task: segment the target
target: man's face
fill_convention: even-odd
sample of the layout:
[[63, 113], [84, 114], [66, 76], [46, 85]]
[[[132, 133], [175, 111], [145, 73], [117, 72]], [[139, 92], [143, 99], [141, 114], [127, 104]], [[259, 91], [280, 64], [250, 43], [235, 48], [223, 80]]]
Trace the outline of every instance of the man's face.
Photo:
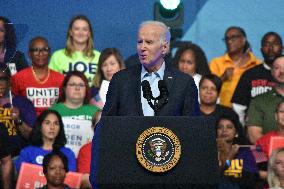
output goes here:
[[279, 83], [284, 84], [284, 57], [280, 57], [276, 59], [273, 63], [271, 71], [273, 78]]
[[33, 43], [30, 50], [29, 51], [29, 55], [32, 61], [32, 65], [40, 67], [48, 66], [48, 63], [50, 52], [47, 42], [41, 39], [38, 39], [33, 42]]
[[137, 46], [137, 50], [139, 58], [140, 61], [143, 66], [147, 68], [152, 68], [157, 66], [159, 67], [163, 62], [163, 57], [166, 53], [168, 44], [167, 42], [163, 42], [161, 43], [160, 37], [163, 30], [161, 27], [155, 25], [149, 24], [140, 28], [138, 35]]
[[282, 53], [282, 46], [278, 38], [274, 35], [270, 35], [266, 37], [263, 44], [262, 45], [261, 50], [265, 63], [269, 64], [270, 66], [275, 58], [276, 57]]

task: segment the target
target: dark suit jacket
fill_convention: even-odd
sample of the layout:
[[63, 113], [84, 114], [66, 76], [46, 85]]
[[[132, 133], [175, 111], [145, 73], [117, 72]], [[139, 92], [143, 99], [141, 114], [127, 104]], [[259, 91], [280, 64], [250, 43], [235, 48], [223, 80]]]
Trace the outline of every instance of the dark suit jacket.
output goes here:
[[[107, 95], [106, 103], [103, 110], [102, 116], [143, 116], [143, 113], [141, 101], [141, 64], [120, 71], [114, 75], [110, 83]], [[167, 64], [166, 65], [163, 79], [166, 81], [166, 84], [169, 92], [168, 103], [164, 106], [161, 109], [157, 114], [159, 116], [181, 116], [200, 115], [198, 100], [197, 88], [193, 79], [193, 78], [188, 75], [181, 72], [174, 67]]]

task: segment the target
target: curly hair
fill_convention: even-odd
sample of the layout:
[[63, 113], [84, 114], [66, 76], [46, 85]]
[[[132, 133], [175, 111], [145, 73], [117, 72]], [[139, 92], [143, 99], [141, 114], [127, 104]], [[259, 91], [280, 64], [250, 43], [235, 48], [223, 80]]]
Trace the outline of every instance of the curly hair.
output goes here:
[[58, 157], [60, 158], [64, 166], [64, 169], [66, 173], [69, 171], [68, 164], [68, 159], [61, 151], [57, 150], [54, 150], [48, 154], [44, 156], [43, 161], [43, 165], [42, 163], [43, 169], [43, 173], [46, 175], [48, 172], [48, 167], [50, 162], [52, 158], [57, 156]]
[[178, 64], [183, 53], [188, 50], [192, 51], [195, 57], [196, 65], [196, 73], [203, 75], [210, 74], [210, 70], [209, 68], [207, 59], [205, 54], [201, 47], [196, 44], [190, 42], [186, 42], [181, 45], [181, 46], [177, 51], [173, 59], [173, 64], [178, 67]]

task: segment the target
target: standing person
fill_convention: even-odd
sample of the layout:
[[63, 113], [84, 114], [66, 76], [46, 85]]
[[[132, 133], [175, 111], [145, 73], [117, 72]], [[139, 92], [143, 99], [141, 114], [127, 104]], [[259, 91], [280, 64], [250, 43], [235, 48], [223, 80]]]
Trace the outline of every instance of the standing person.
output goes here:
[[[58, 111], [62, 117], [64, 122], [64, 127], [67, 138], [67, 146], [71, 148], [77, 156], [80, 147], [90, 141], [93, 136], [93, 132], [91, 128], [91, 122], [93, 115], [100, 109], [97, 107], [88, 103], [90, 98], [89, 93], [89, 87], [88, 82], [86, 76], [81, 72], [77, 71], [73, 71], [66, 74], [62, 86], [63, 93], [59, 99], [58, 103], [53, 105], [51, 109]], [[84, 123], [80, 125], [83, 120]]]
[[114, 48], [107, 48], [102, 51], [99, 59], [97, 72], [93, 80], [93, 87], [91, 87], [91, 98], [92, 96], [90, 103], [95, 105], [101, 108], [103, 108], [106, 99], [106, 95], [110, 80], [111, 80], [113, 75], [120, 70], [125, 68], [123, 59], [118, 49]]
[[262, 37], [261, 44], [261, 51], [264, 59], [262, 64], [255, 66], [244, 72], [244, 74], [242, 75], [234, 93], [232, 100], [233, 105], [233, 109], [237, 112], [243, 125], [244, 125], [245, 115], [251, 99], [259, 95], [271, 90], [275, 85], [274, 79], [271, 74], [271, 67], [274, 60], [277, 56], [281, 55], [283, 49], [282, 40], [279, 34], [272, 32], [268, 32]]
[[275, 59], [272, 65], [271, 72], [272, 76], [276, 83], [275, 87], [271, 90], [263, 94], [257, 96], [251, 100], [249, 107], [246, 121], [247, 133], [251, 143], [254, 144], [260, 138], [265, 134], [277, 128], [277, 124], [275, 119], [275, 115], [274, 113], [277, 106], [280, 102], [284, 100], [284, 54]]
[[158, 116], [170, 116], [193, 115], [199, 115], [199, 110], [197, 90], [196, 86], [192, 77], [179, 71], [175, 68], [165, 63], [164, 58], [169, 51], [170, 39], [170, 33], [166, 25], [157, 21], [148, 21], [142, 23], [139, 28], [137, 44], [137, 50], [139, 58], [141, 64], [120, 71], [115, 74], [112, 79], [108, 90], [106, 103], [103, 110], [102, 116], [154, 116], [154, 111], [143, 96], [143, 93], [141, 87], [141, 82], [145, 80], [149, 81], [152, 80], [150, 86], [153, 92], [153, 96], [156, 97], [159, 95], [158, 84], [158, 80], [164, 80], [169, 94], [168, 103], [163, 106], [157, 113]]
[[52, 70], [48, 68], [48, 63], [50, 55], [50, 48], [46, 39], [42, 37], [35, 37], [30, 41], [29, 46], [29, 55], [32, 62], [32, 66], [25, 69], [21, 71], [12, 77], [12, 91], [14, 95], [20, 95], [26, 97], [33, 102], [37, 115], [39, 115], [45, 110], [52, 106], [58, 99], [61, 91], [61, 87], [64, 75]]
[[4, 63], [7, 64], [10, 70], [12, 75], [16, 74], [16, 73], [25, 68], [28, 67], [27, 62], [23, 53], [16, 49], [16, 43], [17, 43], [15, 30], [14, 25], [8, 18], [1, 16], [0, 17], [0, 63]]
[[178, 49], [173, 60], [173, 64], [177, 66], [179, 70], [183, 72], [192, 76], [199, 91], [199, 83], [202, 76], [210, 73], [210, 71], [205, 53], [204, 52], [199, 46], [193, 43], [189, 42], [185, 44], [185, 45]]
[[54, 151], [44, 156], [43, 163], [43, 172], [45, 176], [47, 183], [46, 185], [41, 188], [42, 189], [71, 189], [69, 186], [64, 184], [65, 177], [69, 170], [68, 165], [68, 160], [66, 156], [62, 153], [59, 151]]
[[[139, 58], [141, 64], [129, 67], [114, 74], [110, 83], [107, 95], [106, 103], [103, 109], [102, 116], [175, 116], [194, 116], [200, 114], [197, 91], [197, 88], [192, 77], [179, 71], [179, 70], [168, 64], [166, 64], [164, 58], [169, 51], [170, 43], [170, 32], [168, 28], [164, 23], [156, 21], [147, 21], [140, 24], [137, 39], [137, 50]], [[163, 87], [166, 88], [169, 94], [167, 103], [154, 112], [154, 111], [143, 96], [143, 92], [141, 88], [141, 82], [148, 81], [153, 92], [153, 96], [156, 97], [159, 95], [158, 84], [158, 80], [164, 80], [165, 83]], [[96, 142], [97, 137], [94, 137], [92, 143], [92, 154], [90, 180], [93, 188], [97, 188], [96, 178], [96, 169], [98, 157], [96, 149], [98, 145]], [[100, 125], [96, 128], [95, 133], [99, 133]]]
[[12, 185], [13, 166], [10, 149], [9, 146], [7, 129], [5, 128], [4, 124], [0, 123], [0, 176], [1, 174], [0, 183], [0, 187], [3, 189], [9, 189], [13, 188]]
[[42, 161], [44, 156], [54, 150], [59, 150], [67, 156], [69, 164], [68, 166], [71, 171], [76, 171], [76, 159], [74, 153], [69, 148], [65, 147], [66, 141], [66, 137], [64, 131], [64, 126], [60, 115], [57, 111], [53, 110], [44, 110], [38, 117], [34, 128], [30, 137], [30, 143], [32, 144], [22, 149], [18, 158], [15, 162], [15, 166], [18, 174], [22, 163], [25, 162], [38, 165], [42, 165]]
[[69, 25], [67, 34], [67, 38], [66, 47], [63, 49], [58, 50], [52, 55], [49, 67], [50, 68], [61, 73], [65, 74], [70, 71], [77, 70], [83, 72], [86, 76], [91, 87], [92, 82], [97, 70], [97, 64], [99, 59], [100, 53], [94, 49], [94, 42], [93, 31], [91, 23], [87, 17], [83, 15], [77, 15], [72, 18]]
[[261, 63], [253, 54], [250, 49], [250, 47], [245, 31], [241, 28], [236, 26], [232, 26], [227, 29], [225, 33], [224, 39], [226, 46], [227, 50], [225, 55], [215, 58], [211, 62], [209, 66], [212, 73], [216, 75], [222, 79], [223, 85], [220, 94], [220, 104], [225, 106], [232, 107], [231, 100], [234, 93], [236, 87], [242, 74], [247, 70]]

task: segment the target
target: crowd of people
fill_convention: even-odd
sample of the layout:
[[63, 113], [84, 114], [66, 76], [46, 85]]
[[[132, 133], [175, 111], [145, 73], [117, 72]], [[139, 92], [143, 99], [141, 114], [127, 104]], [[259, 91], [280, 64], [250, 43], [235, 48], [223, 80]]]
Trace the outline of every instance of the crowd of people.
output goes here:
[[[42, 188], [70, 188], [63, 183], [68, 171], [83, 173], [81, 188], [93, 188], [89, 180], [93, 131], [101, 116], [182, 116], [211, 116], [215, 122], [217, 148], [221, 179], [218, 188], [239, 188], [243, 189], [284, 187], [284, 151], [282, 147], [270, 153], [271, 138], [275, 136], [284, 136], [284, 55], [282, 55], [283, 46], [281, 36], [275, 32], [267, 32], [260, 41], [263, 61], [254, 56], [244, 29], [237, 26], [229, 27], [224, 34], [224, 42], [227, 50], [224, 54], [208, 63], [206, 55], [201, 47], [191, 42], [185, 42], [177, 50], [173, 57], [169, 56], [170, 46], [170, 34], [165, 24], [155, 21], [144, 22], [139, 26], [137, 45], [137, 53], [125, 62], [117, 48], [107, 48], [100, 52], [94, 49], [93, 29], [90, 21], [85, 15], [77, 15], [71, 19], [67, 32], [66, 47], [51, 54], [51, 48], [46, 37], [38, 36], [31, 39], [28, 45], [28, 54], [31, 61], [29, 65], [24, 54], [18, 50], [14, 26], [8, 18], [0, 16], [0, 147], [1, 184], [3, 189], [10, 189], [14, 187], [23, 162], [44, 166], [43, 171], [48, 183]], [[146, 80], [152, 82], [153, 95], [157, 97], [158, 80], [167, 80], [169, 97], [168, 102], [161, 111], [154, 111], [142, 94], [141, 81]], [[260, 147], [266, 159], [260, 162], [252, 151], [253, 147]]]

